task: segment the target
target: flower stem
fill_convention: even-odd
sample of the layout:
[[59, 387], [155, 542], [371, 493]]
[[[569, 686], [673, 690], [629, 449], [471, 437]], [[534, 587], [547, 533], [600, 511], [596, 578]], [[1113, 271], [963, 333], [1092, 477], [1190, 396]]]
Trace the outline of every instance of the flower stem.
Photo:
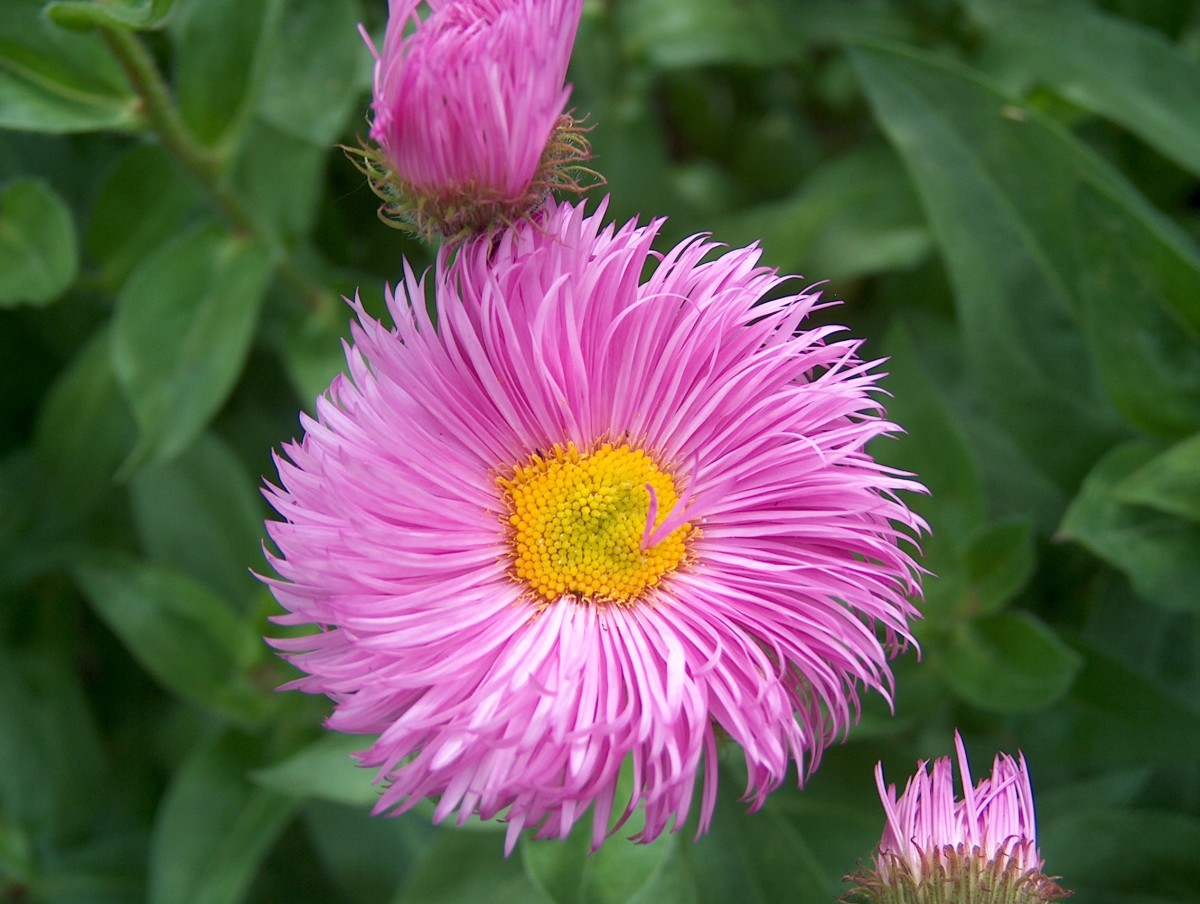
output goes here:
[[298, 266], [276, 234], [252, 216], [237, 193], [223, 180], [221, 157], [197, 141], [173, 102], [169, 88], [144, 44], [134, 33], [122, 29], [101, 27], [99, 32], [141, 101], [146, 122], [159, 139], [164, 149], [189, 173], [236, 232], [257, 238], [267, 246], [278, 263], [278, 274], [303, 299], [310, 310], [320, 311], [333, 300], [327, 287], [314, 280]]

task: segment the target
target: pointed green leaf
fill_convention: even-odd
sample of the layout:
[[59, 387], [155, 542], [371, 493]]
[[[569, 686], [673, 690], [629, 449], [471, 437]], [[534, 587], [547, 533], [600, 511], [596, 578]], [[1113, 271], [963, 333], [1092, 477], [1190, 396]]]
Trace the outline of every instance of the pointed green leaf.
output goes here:
[[[1200, 748], [1200, 705], [1189, 687], [1178, 693], [1093, 650], [1084, 650], [1084, 665], [1064, 707], [1065, 719], [1044, 726], [1051, 734], [1050, 749], [1065, 762], [1076, 763], [1083, 774], [1091, 774], [1103, 768], [1194, 765], [1194, 751]], [[1121, 607], [1121, 615], [1127, 619], [1143, 618], [1148, 614], [1134, 601]], [[1186, 621], [1176, 621], [1170, 638], [1177, 644]]]
[[717, 805], [710, 832], [694, 845], [684, 836], [679, 850], [693, 894], [692, 899], [700, 904], [717, 904], [734, 900], [748, 904], [773, 904], [780, 901], [831, 902], [841, 889], [837, 874], [820, 861], [811, 843], [795, 822], [770, 800], [762, 810], [748, 814], [746, 802], [736, 799], [744, 778], [722, 773]]
[[[1082, 185], [1078, 205], [1080, 217], [1090, 227], [1082, 231], [1082, 246], [1091, 264], [1080, 274], [1084, 329], [1108, 397], [1126, 420], [1143, 431], [1170, 438], [1180, 438], [1200, 428], [1200, 252], [1192, 262], [1180, 254], [1169, 257], [1172, 249], [1153, 235], [1147, 225], [1130, 217], [1109, 194]], [[1179, 313], [1190, 316], [1191, 334], [1180, 326]]]
[[797, 59], [802, 46], [791, 38], [783, 26], [782, 18], [770, 0], [745, 0], [735, 5], [719, 0], [645, 0], [619, 7], [620, 24], [630, 51], [648, 57], [656, 68], [667, 69], [724, 63], [758, 66], [772, 66]]
[[271, 123], [255, 120], [247, 126], [243, 148], [232, 166], [232, 178], [259, 223], [271, 233], [290, 239], [306, 235], [312, 227], [324, 187], [322, 178], [329, 149], [283, 131]]
[[806, 0], [801, 4], [785, 0], [777, 0], [775, 7], [794, 39], [808, 45], [828, 45], [867, 37], [891, 40], [918, 40], [924, 24], [920, 18], [906, 14], [904, 7], [885, 2], [872, 2], [849, 5], [841, 0]]
[[[1144, 793], [1148, 782], [1153, 774], [1153, 768], [1147, 764], [1130, 768], [1115, 768], [1098, 775], [1086, 774], [1084, 778], [1054, 787], [1052, 791], [1037, 794], [1039, 820], [1073, 812], [1090, 807], [1103, 806], [1135, 806], [1139, 796]], [[1076, 688], [1085, 679], [1081, 676]]]
[[243, 899], [263, 859], [296, 811], [297, 800], [254, 786], [247, 776], [259, 763], [254, 741], [231, 733], [213, 743], [197, 748], [179, 768], [158, 810], [151, 842], [149, 904], [235, 904]]
[[168, 690], [231, 718], [251, 724], [265, 712], [267, 699], [250, 685], [245, 674], [262, 653], [262, 642], [248, 622], [238, 618], [225, 602], [189, 578], [167, 569], [114, 555], [78, 561], [71, 572], [99, 617], [108, 625], [138, 662]]
[[[47, 487], [33, 451], [26, 447], [0, 458], [0, 591], [22, 586], [32, 578], [60, 568], [78, 553], [72, 546], [72, 528], [76, 527], [74, 513], [66, 509], [66, 502]], [[0, 606], [0, 615], [12, 607]]]
[[182, 116], [197, 138], [206, 145], [216, 146], [226, 141], [236, 143], [237, 132], [248, 121], [258, 101], [268, 62], [273, 51], [283, 0], [206, 0], [184, 5], [169, 25], [176, 47], [174, 83]]
[[119, 4], [89, 0], [57, 0], [46, 7], [46, 16], [61, 27], [77, 30], [87, 30], [97, 27], [123, 28], [137, 30], [147, 30], [160, 27], [174, 4], [175, 0], [127, 0]]
[[1031, 519], [1037, 533], [1049, 533], [1057, 527], [1069, 497], [1039, 466], [1040, 457], [1035, 450], [1025, 450], [997, 423], [965, 384], [965, 363], [959, 357], [963, 350], [952, 325], [927, 317], [915, 324], [923, 331], [935, 330], [931, 348], [944, 354], [948, 351], [953, 364], [938, 373], [943, 390], [953, 388], [956, 398], [953, 413], [977, 458], [984, 483], [989, 512], [1002, 519]]
[[347, 337], [347, 321], [344, 307], [333, 305], [326, 305], [320, 309], [290, 320], [280, 340], [280, 355], [289, 379], [301, 404], [311, 413], [316, 398], [328, 389], [334, 377], [346, 368], [346, 355], [342, 343]]
[[88, 512], [112, 490], [117, 469], [133, 447], [136, 436], [136, 425], [119, 389], [111, 361], [111, 331], [104, 327], [87, 343], [49, 389], [35, 428], [35, 448], [42, 468], [68, 505], [78, 512]]
[[1028, 3], [1009, 0], [971, 0], [966, 5], [991, 37], [1013, 52], [1028, 78], [1057, 92], [1075, 104], [1121, 124], [1195, 174], [1200, 175], [1200, 67], [1195, 59], [1155, 30], [1081, 2]]
[[889, 330], [882, 347], [886, 357], [884, 387], [890, 394], [887, 415], [906, 431], [899, 439], [877, 442], [872, 447], [873, 454], [890, 465], [913, 472], [930, 491], [929, 497], [914, 497], [910, 503], [929, 520], [933, 531], [929, 542], [955, 545], [964, 534], [977, 528], [983, 520], [985, 504], [983, 483], [978, 463], [940, 389], [927, 372], [908, 326], [899, 322]]
[[206, 434], [174, 461], [142, 469], [131, 481], [131, 499], [138, 534], [149, 558], [203, 583], [229, 601], [239, 605], [251, 597], [261, 586], [250, 571], [263, 565], [261, 542], [265, 514], [262, 498], [248, 476], [246, 467], [216, 435]]
[[0, 192], [0, 309], [20, 303], [43, 305], [57, 299], [74, 281], [78, 264], [77, 246], [73, 219], [65, 203], [51, 187], [40, 180], [23, 179], [6, 185]]
[[72, 132], [132, 127], [137, 124], [137, 102], [116, 62], [97, 35], [66, 32], [42, 17], [42, 0], [5, 0], [0, 5], [0, 128], [52, 132]]
[[154, 250], [179, 234], [194, 216], [200, 196], [196, 183], [157, 145], [140, 145], [131, 149], [117, 164], [101, 184], [87, 230], [86, 243], [90, 255], [101, 265], [105, 281], [115, 287], [120, 286], [140, 261], [150, 256]]
[[1152, 507], [1161, 511], [1200, 522], [1200, 433], [1173, 446], [1135, 471], [1116, 485], [1115, 494], [1123, 502]]
[[627, 904], [637, 902], [675, 904], [682, 899], [661, 881], [670, 861], [677, 856], [678, 838], [671, 834], [664, 835], [647, 845], [629, 843], [619, 836], [610, 840], [593, 854], [589, 854], [591, 843], [591, 822], [586, 818], [578, 823], [567, 840], [524, 841], [521, 854], [526, 872], [532, 883], [555, 904]]
[[131, 275], [117, 301], [112, 350], [116, 375], [133, 409], [140, 433], [138, 446], [125, 466], [126, 472], [150, 461], [166, 461], [183, 450], [196, 438], [223, 403], [242, 369], [272, 266], [270, 253], [256, 242], [226, 235], [222, 230], [213, 227], [195, 229], [151, 255]]
[[375, 770], [362, 768], [352, 756], [373, 744], [373, 738], [338, 734], [327, 734], [283, 760], [255, 772], [253, 778], [255, 782], [278, 793], [360, 806], [372, 805], [379, 799], [380, 787], [374, 784]]
[[964, 700], [986, 711], [1006, 713], [1034, 712], [1052, 705], [1066, 694], [1082, 664], [1082, 657], [1041, 621], [1026, 613], [1013, 611], [965, 623], [955, 632], [940, 661], [950, 688]]
[[472, 904], [483, 901], [493, 904], [551, 904], [548, 898], [533, 886], [523, 872], [520, 857], [503, 857], [503, 836], [499, 834], [461, 831], [448, 828], [440, 832], [437, 840], [404, 887], [394, 900], [393, 904]]
[[320, 3], [291, 1], [280, 25], [279, 41], [269, 62], [259, 115], [282, 131], [325, 149], [341, 136], [356, 102], [372, 85], [373, 57], [355, 28], [362, 15], [353, 0], [326, 0]]
[[1029, 521], [1021, 519], [992, 524], [971, 537], [964, 551], [965, 574], [970, 596], [970, 611], [980, 614], [991, 614], [997, 612], [1023, 588], [1033, 573], [1036, 563], [1033, 545], [1033, 533]]
[[[5, 818], [0, 824], [13, 820], [43, 836], [85, 831], [102, 797], [101, 785], [109, 778], [101, 739], [78, 676], [68, 667], [69, 659], [39, 654], [24, 655], [7, 648], [0, 658], [0, 759], [6, 766], [0, 773], [0, 799], [3, 803]], [[5, 874], [0, 864], [0, 878]]]
[[[1062, 486], [1072, 486], [1118, 433], [1094, 374], [1079, 364], [1088, 354], [1074, 322], [1081, 270], [1091, 264], [1078, 253], [1079, 223], [1074, 211], [1074, 191], [1084, 179], [1110, 190], [1129, 209], [1144, 212], [1148, 207], [1122, 177], [1072, 137], [961, 68], [907, 49], [861, 47], [850, 51], [876, 116], [911, 171], [952, 278], [967, 353], [977, 384], [998, 419], [1033, 459]], [[1063, 432], [1071, 434], [1071, 443], [1060, 442]]]
[[760, 241], [767, 259], [782, 270], [837, 280], [914, 266], [930, 254], [932, 243], [921, 208], [899, 159], [891, 149], [869, 146], [836, 158], [816, 168], [792, 197], [747, 209], [729, 217], [715, 233], [735, 246]]
[[1100, 809], [1082, 808], [1039, 826], [1039, 847], [1047, 862], [1047, 871], [1064, 876], [1061, 884], [1077, 893], [1080, 900], [1105, 901], [1133, 904], [1169, 904], [1200, 899], [1200, 818], [1172, 811], [1125, 808]]
[[341, 894], [337, 900], [352, 904], [385, 904], [393, 898], [415, 866], [427, 854], [439, 831], [424, 817], [413, 813], [393, 818], [373, 817], [367, 808], [314, 801], [305, 806], [303, 818], [308, 837], [316, 851], [325, 874]]
[[1200, 611], [1200, 556], [1195, 555], [1200, 546], [1200, 525], [1147, 508], [1125, 502], [1117, 490], [1122, 483], [1158, 457], [1161, 447], [1143, 442], [1131, 442], [1117, 447], [1102, 459], [1088, 477], [1064, 517], [1060, 531], [1062, 538], [1076, 541], [1127, 575], [1138, 594], [1146, 600], [1169, 609], [1185, 611]]

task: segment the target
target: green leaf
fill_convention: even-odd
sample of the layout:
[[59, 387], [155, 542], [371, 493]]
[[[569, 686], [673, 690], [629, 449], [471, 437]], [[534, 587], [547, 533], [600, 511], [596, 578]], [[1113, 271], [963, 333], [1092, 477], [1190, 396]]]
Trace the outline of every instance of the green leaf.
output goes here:
[[252, 785], [246, 776], [258, 763], [254, 742], [234, 734], [227, 734], [216, 741], [196, 749], [178, 770], [159, 808], [155, 822], [149, 864], [150, 904], [233, 904], [242, 900], [262, 860], [297, 809], [296, 800]]
[[75, 279], [78, 261], [74, 224], [69, 209], [49, 185], [39, 180], [23, 179], [8, 184], [0, 193], [0, 308], [22, 303], [43, 305], [57, 299]]
[[818, 46], [865, 38], [918, 41], [925, 22], [906, 15], [904, 8], [888, 2], [872, 2], [849, 5], [841, 0], [806, 0], [801, 4], [783, 0], [776, 4], [775, 8], [797, 41]]
[[186, 448], [200, 433], [225, 400], [241, 370], [252, 338], [260, 305], [273, 266], [270, 253], [252, 240], [228, 236], [216, 227], [197, 228], [158, 250], [133, 271], [117, 301], [113, 341], [114, 367], [122, 389], [131, 403], [140, 431], [138, 446], [124, 466], [126, 473], [147, 462], [166, 461]]
[[721, 0], [643, 0], [639, 3], [623, 5], [617, 8], [621, 28], [628, 48], [636, 56], [645, 56], [658, 70], [726, 63], [765, 67], [793, 61], [799, 57], [800, 48], [783, 27], [781, 16], [769, 0], [747, 0], [734, 4]]
[[437, 840], [392, 904], [474, 904], [483, 900], [491, 904], [550, 904], [549, 899], [533, 886], [522, 870], [520, 858], [503, 856], [503, 836], [491, 833], [467, 832], [448, 829], [440, 832]]
[[567, 840], [523, 841], [521, 851], [525, 870], [531, 882], [555, 904], [626, 904], [630, 902], [656, 902], [671, 904], [682, 899], [660, 881], [669, 860], [677, 856], [678, 838], [672, 834], [663, 835], [649, 845], [633, 844], [619, 837], [611, 839], [589, 857], [591, 842], [591, 822], [586, 818], [577, 824]]
[[1200, 175], [1200, 68], [1195, 59], [1154, 30], [1080, 2], [1031, 3], [1006, 0], [972, 0], [966, 4], [991, 38], [1013, 52], [1028, 79], [1048, 87], [1079, 106], [1117, 122], [1194, 174]]
[[986, 711], [1005, 713], [1031, 712], [1049, 707], [1066, 694], [1082, 664], [1082, 657], [1043, 623], [1028, 613], [1012, 611], [965, 623], [955, 632], [943, 653], [941, 663], [948, 685], [962, 699]]
[[[771, 799], [761, 811], [750, 815], [731, 789], [744, 780], [723, 775], [719, 783], [716, 809], [708, 835], [693, 843], [694, 822], [682, 827], [679, 833], [666, 833], [648, 845], [630, 843], [627, 839], [642, 829], [643, 811], [636, 811], [630, 821], [591, 855], [591, 822], [586, 817], [577, 823], [566, 840], [522, 841], [522, 856], [529, 879], [555, 904], [704, 904], [735, 900], [755, 904], [767, 904], [782, 900], [828, 900], [837, 892], [830, 872], [815, 853], [814, 845]], [[627, 773], [622, 775], [623, 786], [630, 779]]]
[[[940, 727], [944, 715], [924, 708], [918, 716], [912, 708], [913, 683], [904, 677], [925, 682], [932, 688], [940, 683], [933, 680], [929, 669], [906, 657], [901, 667], [908, 670], [897, 675], [901, 708], [908, 710], [908, 718], [889, 718], [885, 733], [870, 740], [856, 725], [849, 743], [827, 751], [817, 772], [800, 787], [789, 787], [790, 781], [771, 795], [767, 806], [778, 810], [797, 831], [811, 854], [807, 869], [826, 883], [848, 874], [855, 863], [871, 851], [880, 838], [884, 817], [873, 775], [875, 765], [886, 758], [905, 771], [887, 772], [895, 780], [910, 771], [915, 758], [909, 757], [905, 740], [916, 726], [934, 743], [949, 748], [950, 729]], [[937, 686], [938, 707], [945, 707], [945, 688]], [[887, 706], [873, 706], [879, 713], [888, 713]], [[702, 858], [707, 855], [702, 846], [696, 853]], [[748, 814], [744, 819], [756, 819], [758, 814]], [[833, 892], [823, 900], [833, 900]], [[909, 725], [896, 724], [908, 720]]]
[[94, 831], [80, 841], [50, 852], [38, 880], [31, 885], [30, 898], [48, 904], [127, 904], [132, 901], [146, 901], [145, 868], [147, 856], [147, 840], [145, 831], [140, 828], [124, 829], [102, 825], [99, 831]]
[[871, 452], [889, 465], [913, 472], [930, 491], [929, 498], [913, 497], [910, 503], [929, 520], [932, 530], [930, 543], [952, 545], [965, 533], [976, 529], [983, 521], [985, 504], [983, 484], [978, 463], [940, 389], [929, 375], [907, 326], [899, 321], [889, 329], [882, 349], [887, 357], [884, 387], [889, 392], [888, 415], [907, 432], [900, 439], [875, 443]]
[[184, 5], [169, 24], [176, 48], [174, 80], [180, 112], [195, 136], [207, 146], [236, 145], [240, 128], [247, 122], [258, 100], [269, 59], [274, 50], [283, 5], [282, 0], [205, 0]]
[[612, 200], [608, 215], [617, 221], [639, 214], [644, 209], [664, 210], [673, 199], [665, 128], [653, 111], [653, 75], [645, 65], [631, 64], [623, 58], [621, 42], [612, 16], [597, 17], [582, 25], [572, 55], [572, 77], [574, 81], [571, 103], [589, 112], [589, 121], [604, 122], [606, 127], [589, 133], [593, 157], [607, 181]]
[[137, 532], [150, 559], [202, 582], [225, 599], [241, 604], [261, 587], [249, 570], [263, 564], [261, 541], [265, 514], [261, 497], [248, 478], [245, 466], [217, 436], [208, 433], [176, 460], [142, 469], [131, 481], [131, 496]]
[[72, 566], [72, 574], [99, 617], [104, 621], [142, 667], [173, 693], [243, 723], [254, 723], [265, 711], [267, 699], [252, 687], [245, 675], [262, 654], [262, 643], [249, 622], [239, 619], [225, 602], [183, 574], [118, 555], [83, 559]]
[[[1120, 663], [1093, 650], [1084, 649], [1084, 664], [1064, 708], [1067, 718], [1045, 724], [1039, 729], [1051, 733], [1044, 750], [1065, 762], [1076, 763], [1084, 775], [1104, 768], [1193, 765], [1195, 750], [1200, 749], [1200, 707], [1190, 687], [1175, 694], [1156, 681], [1150, 681]], [[1134, 601], [1121, 609], [1126, 620], [1146, 616]], [[1182, 631], [1178, 628], [1171, 635], [1177, 646]]]
[[[1152, 299], [1172, 320], [1162, 328], [1178, 332], [1178, 326], [1194, 341], [1200, 341], [1200, 246], [1172, 221], [1153, 209], [1129, 209], [1110, 188], [1088, 182], [1082, 187], [1076, 198], [1080, 214], [1093, 220], [1099, 231], [1088, 236], [1093, 245], [1083, 249], [1090, 259], [1096, 251], [1120, 253], [1121, 272], [1138, 281], [1138, 293]], [[1092, 285], [1085, 285], [1084, 291], [1091, 291]]]
[[1171, 610], [1200, 611], [1200, 558], [1195, 553], [1200, 547], [1200, 525], [1153, 510], [1125, 502], [1117, 489], [1127, 479], [1156, 459], [1161, 451], [1160, 447], [1139, 441], [1118, 446], [1102, 459], [1088, 477], [1066, 513], [1060, 529], [1061, 538], [1076, 541], [1127, 575], [1139, 595], [1146, 600]]
[[977, 386], [1000, 422], [1039, 466], [1062, 486], [1073, 486], [1118, 433], [1094, 374], [1079, 366], [1088, 355], [1075, 323], [1076, 293], [1083, 270], [1092, 264], [1078, 252], [1079, 223], [1074, 210], [1075, 189], [1084, 180], [1111, 190], [1131, 212], [1150, 217], [1148, 206], [1120, 175], [1069, 135], [963, 70], [909, 50], [859, 47], [850, 51], [877, 118], [909, 167], [943, 253], [955, 292], [966, 350]]
[[36, 869], [32, 843], [27, 832], [14, 822], [0, 823], [0, 876], [4, 876], [7, 880], [20, 886], [28, 886], [33, 884]]
[[379, 799], [380, 789], [374, 782], [375, 770], [364, 768], [353, 759], [353, 754], [362, 751], [371, 745], [373, 738], [339, 734], [327, 734], [282, 761], [256, 771], [252, 777], [255, 782], [278, 793], [358, 806], [372, 805]]
[[95, 201], [86, 239], [88, 251], [102, 267], [104, 280], [113, 287], [120, 286], [140, 261], [150, 256], [154, 250], [179, 234], [194, 215], [200, 195], [196, 185], [158, 145], [140, 145], [129, 150], [103, 181]]
[[1062, 885], [1075, 891], [1082, 900], [1125, 902], [1140, 904], [1172, 904], [1200, 899], [1200, 824], [1195, 816], [1163, 810], [1082, 808], [1039, 826], [1039, 847], [1047, 862], [1046, 872], [1063, 875]]
[[1151, 460], [1122, 480], [1115, 486], [1115, 494], [1121, 502], [1152, 507], [1166, 513], [1200, 521], [1200, 433], [1175, 445]]
[[280, 26], [279, 42], [269, 62], [259, 115], [280, 130], [324, 149], [340, 137], [355, 103], [372, 84], [373, 58], [355, 28], [362, 15], [353, 0], [329, 0], [319, 3], [290, 0]]
[[792, 197], [750, 208], [730, 217], [715, 233], [735, 246], [760, 241], [767, 259], [782, 270], [837, 280], [914, 266], [929, 255], [932, 245], [922, 211], [898, 158], [890, 149], [869, 146], [836, 158], [816, 168]]
[[328, 149], [282, 131], [271, 124], [256, 120], [248, 126], [246, 139], [241, 152], [233, 165], [232, 177], [258, 222], [264, 230], [291, 240], [307, 234], [312, 227], [324, 187], [322, 179]]
[[771, 904], [782, 901], [832, 901], [840, 890], [836, 873], [830, 872], [820, 860], [805, 835], [771, 800], [757, 813], [746, 813], [746, 802], [738, 800], [735, 789], [741, 778], [723, 774], [710, 833], [694, 845], [684, 836], [678, 850], [693, 892], [692, 900], [707, 904], [737, 901], [746, 904]]
[[[19, 587], [31, 579], [57, 569], [78, 554], [73, 543], [72, 529], [77, 527], [73, 512], [67, 510], [65, 501], [47, 487], [33, 451], [27, 448], [22, 448], [0, 459], [0, 590]], [[6, 606], [0, 606], [0, 613], [5, 612]]]
[[52, 132], [67, 132], [130, 128], [138, 123], [137, 103], [121, 71], [98, 36], [67, 33], [42, 18], [42, 0], [6, 0], [0, 6], [0, 128]]
[[1011, 520], [989, 525], [970, 538], [964, 553], [965, 573], [970, 595], [970, 611], [982, 614], [996, 613], [1023, 588], [1033, 573], [1036, 562], [1033, 546], [1033, 532], [1028, 520]]
[[114, 477], [122, 460], [127, 457], [136, 439], [136, 425], [119, 389], [111, 361], [111, 332], [103, 327], [82, 349], [51, 386], [41, 408], [35, 429], [35, 448], [41, 467], [64, 501], [76, 512], [87, 513], [115, 487]]
[[[1169, 247], [1167, 239], [1154, 234], [1150, 225], [1130, 217], [1111, 195], [1083, 185], [1079, 194], [1079, 215], [1090, 227], [1082, 232], [1082, 246], [1091, 264], [1079, 275], [1085, 332], [1108, 396], [1127, 422], [1147, 432], [1176, 439], [1200, 428], [1200, 252]], [[1186, 315], [1192, 334], [1180, 328], [1179, 313]]]
[[120, 3], [100, 2], [93, 0], [57, 0], [46, 5], [46, 16], [58, 26], [75, 30], [88, 30], [98, 27], [107, 27], [137, 30], [148, 30], [160, 27], [171, 10], [175, 0], [124, 0]]
[[326, 874], [341, 894], [337, 900], [353, 904], [377, 904], [391, 900], [419, 861], [426, 856], [439, 831], [427, 819], [413, 813], [393, 818], [374, 817], [363, 806], [353, 807], [317, 801], [305, 806], [304, 825]]
[[1146, 789], [1149, 780], [1153, 774], [1152, 766], [1145, 765], [1130, 768], [1116, 769], [1097, 775], [1088, 775], [1084, 778], [1054, 787], [1052, 791], [1038, 792], [1037, 799], [1039, 820], [1053, 818], [1092, 807], [1133, 806]]
[[[64, 835], [86, 829], [109, 778], [103, 746], [78, 677], [69, 666], [69, 659], [43, 654], [19, 654], [7, 649], [0, 658], [0, 758], [6, 766], [0, 773], [0, 794], [6, 821], [13, 820], [39, 835]], [[5, 874], [0, 864], [0, 878]]]
[[289, 379], [301, 403], [311, 412], [316, 398], [328, 389], [334, 377], [346, 369], [346, 357], [342, 342], [348, 338], [346, 309], [339, 305], [325, 305], [320, 309], [290, 320], [280, 340], [280, 355]]

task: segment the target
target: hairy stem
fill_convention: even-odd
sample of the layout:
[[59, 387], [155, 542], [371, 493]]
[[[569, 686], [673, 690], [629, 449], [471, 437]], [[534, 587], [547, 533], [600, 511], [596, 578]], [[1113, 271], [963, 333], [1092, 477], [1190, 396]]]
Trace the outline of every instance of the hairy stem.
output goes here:
[[219, 156], [196, 140], [174, 104], [168, 87], [146, 47], [134, 33], [122, 29], [101, 27], [99, 32], [141, 101], [146, 122], [159, 139], [164, 149], [189, 173], [236, 232], [258, 238], [271, 250], [277, 261], [279, 275], [303, 300], [311, 310], [320, 310], [332, 301], [331, 294], [325, 286], [313, 280], [298, 266], [276, 234], [253, 217], [238, 194], [222, 179], [222, 162]]

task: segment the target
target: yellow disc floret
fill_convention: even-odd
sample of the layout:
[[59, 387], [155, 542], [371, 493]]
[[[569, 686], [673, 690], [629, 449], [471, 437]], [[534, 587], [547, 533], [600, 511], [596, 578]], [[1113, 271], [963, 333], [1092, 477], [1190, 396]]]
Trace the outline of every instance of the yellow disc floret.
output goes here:
[[590, 452], [579, 452], [574, 445], [555, 446], [549, 454], [536, 454], [499, 481], [508, 509], [506, 516], [511, 538], [514, 575], [547, 603], [569, 595], [584, 602], [630, 604], [683, 561], [690, 525], [684, 523], [664, 537], [650, 536], [654, 543], [643, 549], [653, 499], [656, 509], [653, 528], [662, 524], [679, 500], [673, 479], [645, 452], [623, 445], [602, 444]]

